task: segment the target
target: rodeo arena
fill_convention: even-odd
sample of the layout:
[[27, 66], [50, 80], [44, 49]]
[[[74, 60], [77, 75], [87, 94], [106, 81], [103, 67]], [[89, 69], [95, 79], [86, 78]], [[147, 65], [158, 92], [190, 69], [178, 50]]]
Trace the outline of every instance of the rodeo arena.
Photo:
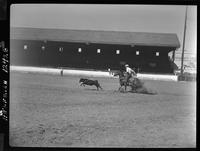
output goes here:
[[[17, 27], [10, 27], [10, 115], [9, 140], [10, 146], [19, 147], [119, 147], [142, 148], [165, 148], [196, 147], [196, 74], [186, 71], [187, 65], [184, 66], [185, 71], [181, 75], [180, 66], [176, 64], [176, 52], [181, 46], [177, 35], [172, 33], [157, 33], [135, 32], [109, 31], [81, 30], [49, 29]], [[127, 68], [131, 70], [130, 75], [127, 71]]]

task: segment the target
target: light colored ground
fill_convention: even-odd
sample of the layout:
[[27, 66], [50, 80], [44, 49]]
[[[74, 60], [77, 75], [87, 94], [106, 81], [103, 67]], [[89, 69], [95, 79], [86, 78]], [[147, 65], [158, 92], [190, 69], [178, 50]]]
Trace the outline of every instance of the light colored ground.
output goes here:
[[129, 147], [133, 148], [148, 147], [196, 147], [196, 83], [192, 82], [174, 82], [152, 81], [144, 81], [147, 87], [157, 91], [158, 95], [150, 95], [130, 93], [122, 93], [115, 91], [119, 88], [118, 79], [104, 78], [93, 78], [98, 79], [103, 88], [103, 91], [96, 91], [94, 87], [80, 87], [78, 83], [80, 77], [76, 76], [65, 76], [65, 77], [24, 73], [20, 73], [10, 72], [10, 146], [58, 147]]

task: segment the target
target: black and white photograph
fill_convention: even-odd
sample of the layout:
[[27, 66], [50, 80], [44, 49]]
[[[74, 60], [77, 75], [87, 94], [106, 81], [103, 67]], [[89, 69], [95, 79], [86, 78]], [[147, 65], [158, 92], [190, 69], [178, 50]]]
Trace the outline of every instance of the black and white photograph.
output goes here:
[[41, 147], [66, 148], [70, 147], [85, 148], [196, 148], [196, 91], [197, 59], [197, 5], [191, 5], [114, 4], [33, 4], [10, 4], [10, 52], [9, 125], [9, 146], [14, 147]]

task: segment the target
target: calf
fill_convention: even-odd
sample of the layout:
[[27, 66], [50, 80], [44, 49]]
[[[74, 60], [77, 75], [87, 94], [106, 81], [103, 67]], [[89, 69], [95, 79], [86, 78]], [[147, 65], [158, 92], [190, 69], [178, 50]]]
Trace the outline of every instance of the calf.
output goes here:
[[98, 80], [94, 80], [86, 79], [81, 78], [79, 81], [80, 84], [81, 82], [80, 86], [83, 86], [81, 85], [85, 86], [86, 85], [93, 86], [93, 85], [97, 87], [97, 89], [98, 91], [100, 87], [101, 90], [102, 88], [99, 83]]

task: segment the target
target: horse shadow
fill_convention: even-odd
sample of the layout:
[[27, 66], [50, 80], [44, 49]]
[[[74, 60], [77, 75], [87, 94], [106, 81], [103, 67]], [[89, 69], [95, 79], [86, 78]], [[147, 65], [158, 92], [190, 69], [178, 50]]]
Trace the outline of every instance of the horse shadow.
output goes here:
[[155, 95], [159, 94], [155, 91], [150, 89], [151, 90], [147, 89], [139, 89], [135, 90], [132, 90], [128, 92], [135, 93], [144, 94], [151, 95]]

